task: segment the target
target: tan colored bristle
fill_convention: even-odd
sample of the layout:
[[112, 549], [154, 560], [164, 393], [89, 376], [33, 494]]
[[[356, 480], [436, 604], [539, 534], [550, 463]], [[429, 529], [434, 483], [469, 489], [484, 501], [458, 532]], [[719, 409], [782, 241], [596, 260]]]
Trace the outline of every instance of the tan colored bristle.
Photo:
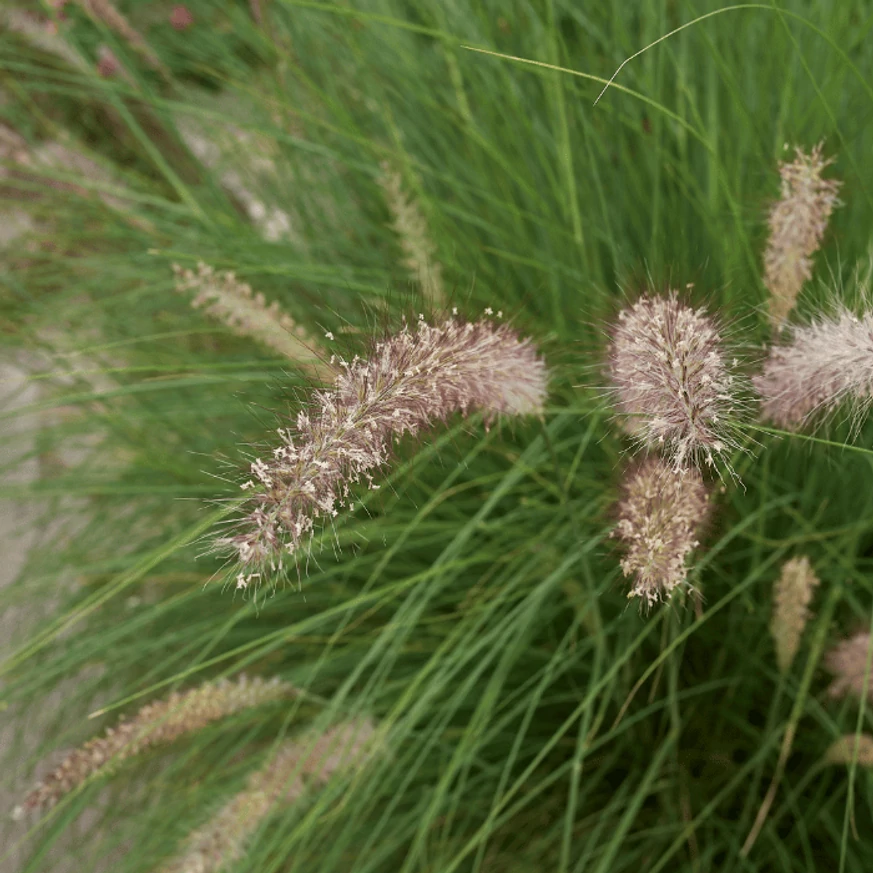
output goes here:
[[380, 181], [392, 219], [392, 227], [398, 237], [405, 256], [403, 264], [421, 287], [426, 307], [430, 311], [436, 311], [445, 307], [446, 299], [442, 277], [442, 267], [436, 255], [436, 250], [429, 233], [427, 223], [419, 205], [404, 189], [402, 176], [387, 161], [382, 163]]
[[780, 163], [781, 197], [771, 208], [768, 221], [770, 234], [764, 258], [765, 273], [764, 281], [771, 294], [770, 303], [770, 319], [777, 327], [782, 325], [794, 306], [803, 284], [812, 277], [812, 256], [819, 248], [831, 213], [838, 204], [837, 193], [841, 185], [840, 181], [823, 179], [821, 173], [833, 159], [826, 160], [821, 157], [822, 144], [818, 144], [809, 155], [796, 147], [794, 161]]
[[310, 784], [324, 785], [339, 771], [362, 766], [372, 753], [375, 730], [371, 721], [364, 719], [336, 725], [317, 737], [310, 733], [286, 741], [265, 765], [251, 775], [245, 788], [223, 806], [211, 820], [190, 835], [182, 852], [161, 869], [161, 873], [217, 873], [244, 856], [249, 838], [272, 811], [281, 803], [292, 803], [305, 794]]
[[152, 747], [171, 743], [182, 736], [193, 733], [220, 719], [241, 711], [296, 694], [294, 686], [274, 678], [270, 680], [242, 676], [237, 679], [206, 683], [183, 692], [174, 692], [165, 699], [146, 704], [131, 720], [126, 720], [107, 730], [104, 736], [92, 739], [74, 751], [28, 795], [23, 805], [25, 809], [49, 807], [95, 774], [108, 772], [118, 764]]
[[622, 485], [622, 496], [618, 506], [618, 523], [613, 533], [624, 545], [626, 552], [620, 564], [625, 576], [633, 578], [633, 586], [627, 597], [638, 597], [648, 606], [670, 597], [675, 589], [685, 584], [687, 575], [687, 558], [698, 544], [697, 535], [709, 511], [709, 497], [700, 473], [694, 468], [678, 471], [659, 457], [650, 457], [629, 471]]
[[812, 568], [808, 557], [792, 558], [784, 564], [779, 578], [774, 589], [774, 604], [770, 628], [776, 650], [777, 664], [780, 672], [784, 674], [789, 670], [799, 647], [802, 635], [809, 616], [809, 605], [819, 581]]
[[274, 351], [322, 379], [332, 379], [336, 372], [324, 359], [319, 344], [274, 301], [268, 305], [263, 294], [253, 292], [251, 286], [237, 279], [233, 271], [218, 272], [200, 261], [195, 272], [175, 265], [176, 289], [179, 293], [195, 292], [191, 302], [191, 307], [203, 310], [226, 325], [237, 334], [251, 339]]

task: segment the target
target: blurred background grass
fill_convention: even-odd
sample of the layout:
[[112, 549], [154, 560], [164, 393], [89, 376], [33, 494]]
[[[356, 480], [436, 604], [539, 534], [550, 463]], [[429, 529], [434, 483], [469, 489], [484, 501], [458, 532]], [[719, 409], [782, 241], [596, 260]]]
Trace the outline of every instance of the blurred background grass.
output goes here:
[[[845, 189], [801, 312], [832, 288], [852, 287], [852, 270], [869, 259], [873, 140], [873, 4], [864, 0], [743, 5], [686, 28], [630, 62], [595, 107], [594, 99], [623, 59], [719, 4], [684, 0], [584, 3], [567, 0], [321, 3], [286, 0], [189, 0], [187, 26], [173, 27], [174, 3], [117, 2], [138, 38], [110, 29], [89, 4], [66, 3], [63, 21], [48, 7], [6, 2], [0, 13], [0, 177], [7, 242], [0, 255], [2, 350], [39, 395], [0, 411], [3, 471], [36, 463], [34, 481], [2, 486], [13, 514], [35, 514], [1, 546], [12, 558], [33, 538], [23, 568], [0, 595], [11, 624], [1, 692], [10, 734], [2, 782], [15, 798], [63, 751], [169, 689], [240, 672], [283, 676], [308, 691], [301, 703], [238, 715], [70, 797], [42, 821], [2, 825], [7, 862], [24, 871], [71, 869], [153, 870], [241, 784], [279, 733], [364, 711], [376, 716], [390, 755], [270, 819], [237, 869], [265, 871], [800, 871], [873, 869], [873, 797], [869, 773], [817, 767], [825, 748], [859, 722], [857, 707], [826, 701], [821, 650], [837, 633], [870, 626], [873, 432], [864, 428], [849, 451], [839, 426], [830, 445], [759, 435], [761, 450], [737, 463], [745, 487], [725, 486], [692, 579], [704, 596], [641, 615], [628, 606], [609, 529], [624, 446], [598, 393], [605, 321], [646, 284], [679, 287], [726, 316], [751, 360], [769, 338], [760, 265], [767, 205], [778, 194], [777, 160], [823, 139]], [[422, 307], [421, 277], [409, 274], [381, 179], [386, 160], [424, 215], [449, 304], [471, 319], [492, 306], [541, 345], [555, 373], [546, 419], [483, 429], [473, 420], [401, 447], [386, 487], [365, 496], [366, 508], [324, 530], [300, 575], [252, 600], [225, 590], [202, 540], [219, 513], [205, 502], [233, 494], [248, 457], [297, 408], [311, 380], [292, 364], [204, 316], [173, 290], [172, 263], [230, 269], [343, 355], [363, 350], [372, 331]], [[807, 646], [787, 677], [778, 673], [768, 632], [772, 583], [784, 558], [808, 553], [823, 581]], [[787, 727], [797, 735], [775, 804], [748, 859], [740, 851], [770, 784]], [[559, 67], [567, 72], [475, 52], [476, 48]]]

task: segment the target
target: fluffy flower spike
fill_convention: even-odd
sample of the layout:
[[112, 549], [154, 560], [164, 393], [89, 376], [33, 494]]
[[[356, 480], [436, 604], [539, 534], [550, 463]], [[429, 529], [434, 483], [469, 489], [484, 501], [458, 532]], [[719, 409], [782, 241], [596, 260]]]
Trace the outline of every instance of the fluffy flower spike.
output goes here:
[[861, 698], [865, 692], [868, 700], [873, 701], [873, 667], [870, 676], [866, 677], [868, 657], [870, 657], [871, 637], [869, 632], [862, 631], [847, 639], [843, 640], [833, 647], [825, 656], [825, 667], [835, 677], [827, 692], [832, 696], [842, 697], [848, 694]]
[[669, 599], [675, 589], [686, 583], [688, 556], [698, 544], [697, 535], [708, 514], [710, 505], [706, 487], [699, 472], [694, 468], [677, 471], [659, 457], [651, 457], [629, 471], [622, 486], [622, 495], [618, 507], [618, 522], [612, 535], [621, 541], [627, 551], [620, 564], [625, 576], [633, 578], [633, 586], [627, 597], [640, 597], [648, 607], [659, 601]]
[[108, 773], [121, 762], [155, 746], [166, 745], [185, 735], [201, 730], [211, 723], [240, 711], [297, 694], [295, 687], [277, 679], [265, 680], [243, 676], [233, 681], [225, 680], [207, 683], [184, 692], [175, 692], [165, 699], [149, 703], [132, 718], [108, 729], [103, 737], [93, 739], [74, 751], [35, 789], [29, 794], [17, 814], [22, 815], [24, 810], [52, 806], [63, 796], [99, 772]]
[[364, 478], [375, 489], [372, 472], [388, 463], [394, 442], [405, 433], [415, 434], [457, 412], [485, 411], [486, 425], [498, 415], [540, 414], [547, 394], [547, 370], [533, 345], [504, 324], [487, 319], [468, 324], [452, 318], [437, 326], [428, 325], [421, 316], [414, 328], [405, 323], [400, 332], [377, 343], [367, 360], [338, 361], [339, 374], [332, 390], [315, 392], [311, 411], [298, 413], [296, 428], [279, 429], [282, 443], [268, 459], [256, 459], [251, 465], [252, 478], [241, 487], [252, 492], [242, 533], [217, 540], [218, 549], [233, 547], [241, 568], [236, 587], [245, 588], [267, 566], [281, 570], [283, 556], [296, 553], [310, 538], [317, 519], [336, 517], [339, 507], [349, 504], [350, 486]]
[[822, 144], [818, 144], [809, 155], [796, 147], [794, 161], [780, 163], [781, 197], [771, 208], [768, 221], [770, 233], [764, 259], [764, 282], [771, 294], [770, 305], [770, 319], [778, 328], [782, 325], [794, 306], [803, 284], [812, 277], [812, 256], [819, 248], [831, 213], [839, 203], [837, 196], [841, 183], [836, 180], [823, 179], [821, 173], [834, 159], [824, 160], [821, 155]]
[[[833, 743], [826, 753], [824, 759], [826, 763], [850, 766], [853, 761], [857, 761], [858, 765], [869, 768], [873, 768], [873, 736], [866, 734], [850, 734], [842, 737]], [[857, 743], [857, 755], [855, 749]]]
[[772, 346], [761, 373], [753, 378], [753, 383], [762, 398], [761, 415], [783, 428], [793, 430], [816, 418], [824, 417], [846, 403], [851, 406], [855, 421], [860, 421], [873, 402], [873, 311], [867, 311], [860, 318], [840, 303], [833, 315], [819, 315], [809, 325], [793, 327], [790, 343]]
[[376, 749], [373, 744], [375, 729], [371, 721], [365, 719], [336, 725], [319, 736], [305, 735], [287, 740], [262, 768], [252, 774], [246, 787], [234, 797], [206, 824], [190, 836], [182, 853], [162, 869], [161, 873], [217, 873], [230, 867], [244, 855], [250, 837], [273, 810], [282, 802], [292, 803], [302, 797], [308, 788], [307, 783], [324, 785], [338, 772], [362, 766]]
[[208, 265], [200, 261], [195, 272], [173, 264], [173, 270], [176, 277], [176, 291], [182, 294], [195, 292], [190, 305], [196, 309], [202, 308], [209, 314], [226, 325], [238, 335], [248, 337], [305, 368], [318, 377], [325, 378], [333, 374], [333, 370], [319, 357], [319, 344], [274, 301], [268, 305], [261, 292], [254, 293], [249, 285], [237, 279], [232, 271], [218, 272]]
[[423, 214], [417, 201], [410, 197], [404, 189], [402, 177], [386, 160], [381, 163], [382, 172], [379, 178], [392, 218], [392, 227], [398, 237], [404, 256], [403, 264], [420, 285], [428, 309], [433, 310], [445, 305], [446, 297], [442, 277], [442, 269]]
[[809, 605], [819, 581], [807, 557], [789, 559], [783, 566], [780, 577], [774, 589], [774, 608], [770, 628], [776, 650], [778, 668], [783, 675], [789, 670], [797, 652], [804, 629], [809, 617]]
[[646, 447], [662, 447], [672, 459], [676, 470], [703, 461], [712, 466], [715, 458], [736, 447], [735, 418], [740, 407], [738, 381], [732, 370], [736, 362], [729, 361], [717, 323], [702, 309], [693, 309], [680, 301], [676, 292], [672, 290], [666, 297], [645, 296], [619, 314], [609, 351], [609, 375], [616, 403], [629, 433]]

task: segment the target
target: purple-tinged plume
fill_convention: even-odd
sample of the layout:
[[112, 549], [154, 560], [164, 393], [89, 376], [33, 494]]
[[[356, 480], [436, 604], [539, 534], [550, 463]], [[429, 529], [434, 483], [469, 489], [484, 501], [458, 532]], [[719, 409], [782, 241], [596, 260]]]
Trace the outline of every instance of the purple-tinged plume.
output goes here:
[[233, 681], [225, 680], [207, 683], [183, 692], [174, 692], [165, 699], [152, 702], [143, 707], [132, 719], [123, 721], [100, 737], [94, 738], [75, 750], [27, 796], [22, 807], [15, 811], [20, 817], [25, 810], [52, 806], [63, 796], [99, 772], [108, 773], [121, 762], [156, 746], [167, 745], [182, 736], [201, 730], [216, 721], [243, 710], [281, 699], [295, 696], [298, 692], [293, 686], [276, 678], [268, 680], [243, 676]]
[[833, 316], [818, 316], [809, 325], [793, 327], [790, 343], [772, 346], [761, 373], [752, 380], [762, 399], [761, 415], [784, 429], [795, 429], [812, 419], [825, 416], [847, 402], [851, 408], [855, 419], [860, 420], [873, 401], [873, 312], [867, 312], [859, 318], [842, 305]]
[[251, 775], [246, 786], [223, 807], [202, 827], [190, 835], [183, 852], [161, 869], [161, 873], [219, 873], [243, 857], [250, 839], [269, 815], [282, 803], [293, 803], [317, 786], [325, 784], [334, 776], [344, 770], [357, 770], [364, 766], [378, 749], [375, 726], [368, 718], [333, 726], [319, 736], [311, 732], [285, 741], [260, 769]]
[[833, 697], [843, 697], [850, 693], [859, 699], [866, 695], [868, 700], [873, 701], [873, 671], [867, 676], [867, 664], [871, 654], [871, 637], [869, 632], [862, 631], [835, 645], [825, 656], [825, 667], [835, 677], [827, 692]]
[[298, 413], [296, 428], [279, 429], [282, 444], [266, 459], [256, 459], [251, 465], [252, 478], [241, 487], [252, 492], [241, 533], [217, 540], [218, 549], [232, 547], [241, 565], [236, 587], [245, 588], [267, 566], [281, 569], [283, 556], [295, 554], [310, 538], [317, 519], [337, 517], [338, 508], [350, 503], [350, 486], [364, 478], [375, 489], [372, 473], [389, 461], [394, 441], [405, 433], [415, 434], [457, 412], [484, 411], [486, 425], [498, 415], [540, 414], [547, 394], [547, 369], [534, 346], [505, 325], [486, 320], [466, 324], [453, 318], [436, 327], [428, 324], [420, 317], [414, 328], [405, 323], [400, 332], [377, 343], [370, 358], [337, 362], [338, 373], [333, 390], [315, 392], [310, 411]]
[[609, 351], [609, 375], [616, 403], [625, 420], [625, 428], [644, 446], [663, 448], [678, 469], [704, 461], [711, 465], [716, 457], [735, 447], [735, 417], [739, 409], [738, 382], [732, 370], [735, 362], [729, 361], [720, 331], [714, 319], [701, 309], [693, 309], [679, 301], [676, 291], [671, 291], [666, 297], [645, 296], [619, 314]]
[[709, 512], [710, 504], [706, 487], [699, 472], [693, 468], [678, 471], [659, 457], [653, 456], [629, 470], [622, 486], [622, 494], [618, 507], [618, 522], [612, 535], [621, 541], [626, 551], [621, 566], [625, 576], [633, 578], [633, 586], [627, 597], [639, 597], [649, 606], [659, 601], [668, 599], [676, 588], [685, 584], [687, 575], [686, 559], [698, 544], [698, 533]]
[[768, 221], [770, 234], [764, 260], [765, 273], [764, 281], [771, 294], [770, 305], [770, 320], [778, 327], [782, 325], [792, 309], [803, 285], [812, 275], [812, 256], [820, 246], [830, 215], [839, 202], [837, 196], [841, 183], [836, 180], [826, 180], [821, 177], [822, 171], [833, 159], [824, 160], [821, 156], [821, 143], [808, 155], [797, 147], [795, 161], [780, 163], [781, 197], [771, 208]]

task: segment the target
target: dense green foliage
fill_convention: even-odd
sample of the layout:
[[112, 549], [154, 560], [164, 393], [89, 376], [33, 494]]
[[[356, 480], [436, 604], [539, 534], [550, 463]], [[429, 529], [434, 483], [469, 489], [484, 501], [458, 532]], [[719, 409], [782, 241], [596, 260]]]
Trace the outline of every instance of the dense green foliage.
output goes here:
[[[22, 871], [51, 870], [61, 845], [76, 869], [153, 870], [240, 785], [279, 736], [362, 712], [375, 717], [387, 750], [369, 767], [270, 817], [237, 870], [271, 871], [863, 871], [873, 869], [873, 782], [868, 771], [818, 765], [832, 740], [872, 721], [855, 703], [828, 700], [821, 656], [837, 635], [869, 626], [873, 537], [873, 431], [836, 425], [818, 440], [745, 429], [749, 451], [733, 461], [742, 485], [726, 480], [691, 578], [704, 598], [679, 597], [646, 615], [629, 605], [609, 527], [627, 447], [601, 394], [606, 326], [624, 301], [646, 287], [678, 287], [723, 315], [750, 363], [769, 339], [760, 259], [785, 144], [825, 142], [845, 189], [800, 312], [820, 295], [844, 287], [867, 256], [873, 217], [873, 5], [866, 1], [747, 4], [695, 23], [631, 60], [595, 106], [604, 82], [628, 56], [717, 5], [706, 0], [510, 0], [368, 0], [358, 3], [264, 1], [260, 26], [243, 0], [189, 0], [194, 24], [180, 32], [167, 23], [172, 3], [118, 3], [160, 60], [159, 68], [72, 2], [60, 33], [81, 55], [77, 66], [0, 21], [0, 118], [35, 150], [57, 141], [91, 160], [90, 170], [34, 161], [0, 176], [6, 206], [32, 216], [32, 230], [0, 253], [3, 355], [25, 361], [41, 393], [31, 405], [0, 410], [3, 471], [37, 457], [41, 474], [31, 485], [5, 484], [0, 495], [39, 510], [34, 544], [16, 581], [0, 593], [1, 608], [21, 618], [3, 666], [2, 715], [22, 729], [2, 772], [19, 793], [64, 750], [169, 690], [240, 672], [282, 676], [308, 692], [293, 704], [245, 712], [75, 792], [43, 818], [3, 826], [3, 845], [30, 853]], [[301, 407], [312, 378], [192, 308], [173, 288], [172, 264], [231, 269], [344, 356], [365, 351], [369, 336], [420, 308], [379, 181], [382, 160], [394, 165], [424, 214], [452, 303], [469, 319], [491, 306], [539, 344], [554, 373], [544, 420], [505, 421], [486, 431], [477, 416], [402, 445], [382, 488], [317, 536], [311, 556], [283, 584], [236, 597], [217, 559], [203, 554], [254, 449], [274, 444], [275, 428]], [[769, 630], [772, 585], [784, 559], [806, 553], [823, 581], [801, 652], [787, 676], [778, 672]], [[240, 199], [239, 184], [290, 217], [290, 231], [268, 240]], [[775, 775], [783, 770], [774, 803], [747, 859], [740, 852]], [[109, 45], [125, 72], [102, 78], [96, 69], [98, 46]], [[207, 161], [190, 149], [191, 131], [216, 147]], [[37, 719], [44, 700], [62, 695], [60, 712]], [[785, 732], [795, 732], [789, 759], [779, 762]], [[43, 735], [34, 747], [23, 727], [38, 723]]]

